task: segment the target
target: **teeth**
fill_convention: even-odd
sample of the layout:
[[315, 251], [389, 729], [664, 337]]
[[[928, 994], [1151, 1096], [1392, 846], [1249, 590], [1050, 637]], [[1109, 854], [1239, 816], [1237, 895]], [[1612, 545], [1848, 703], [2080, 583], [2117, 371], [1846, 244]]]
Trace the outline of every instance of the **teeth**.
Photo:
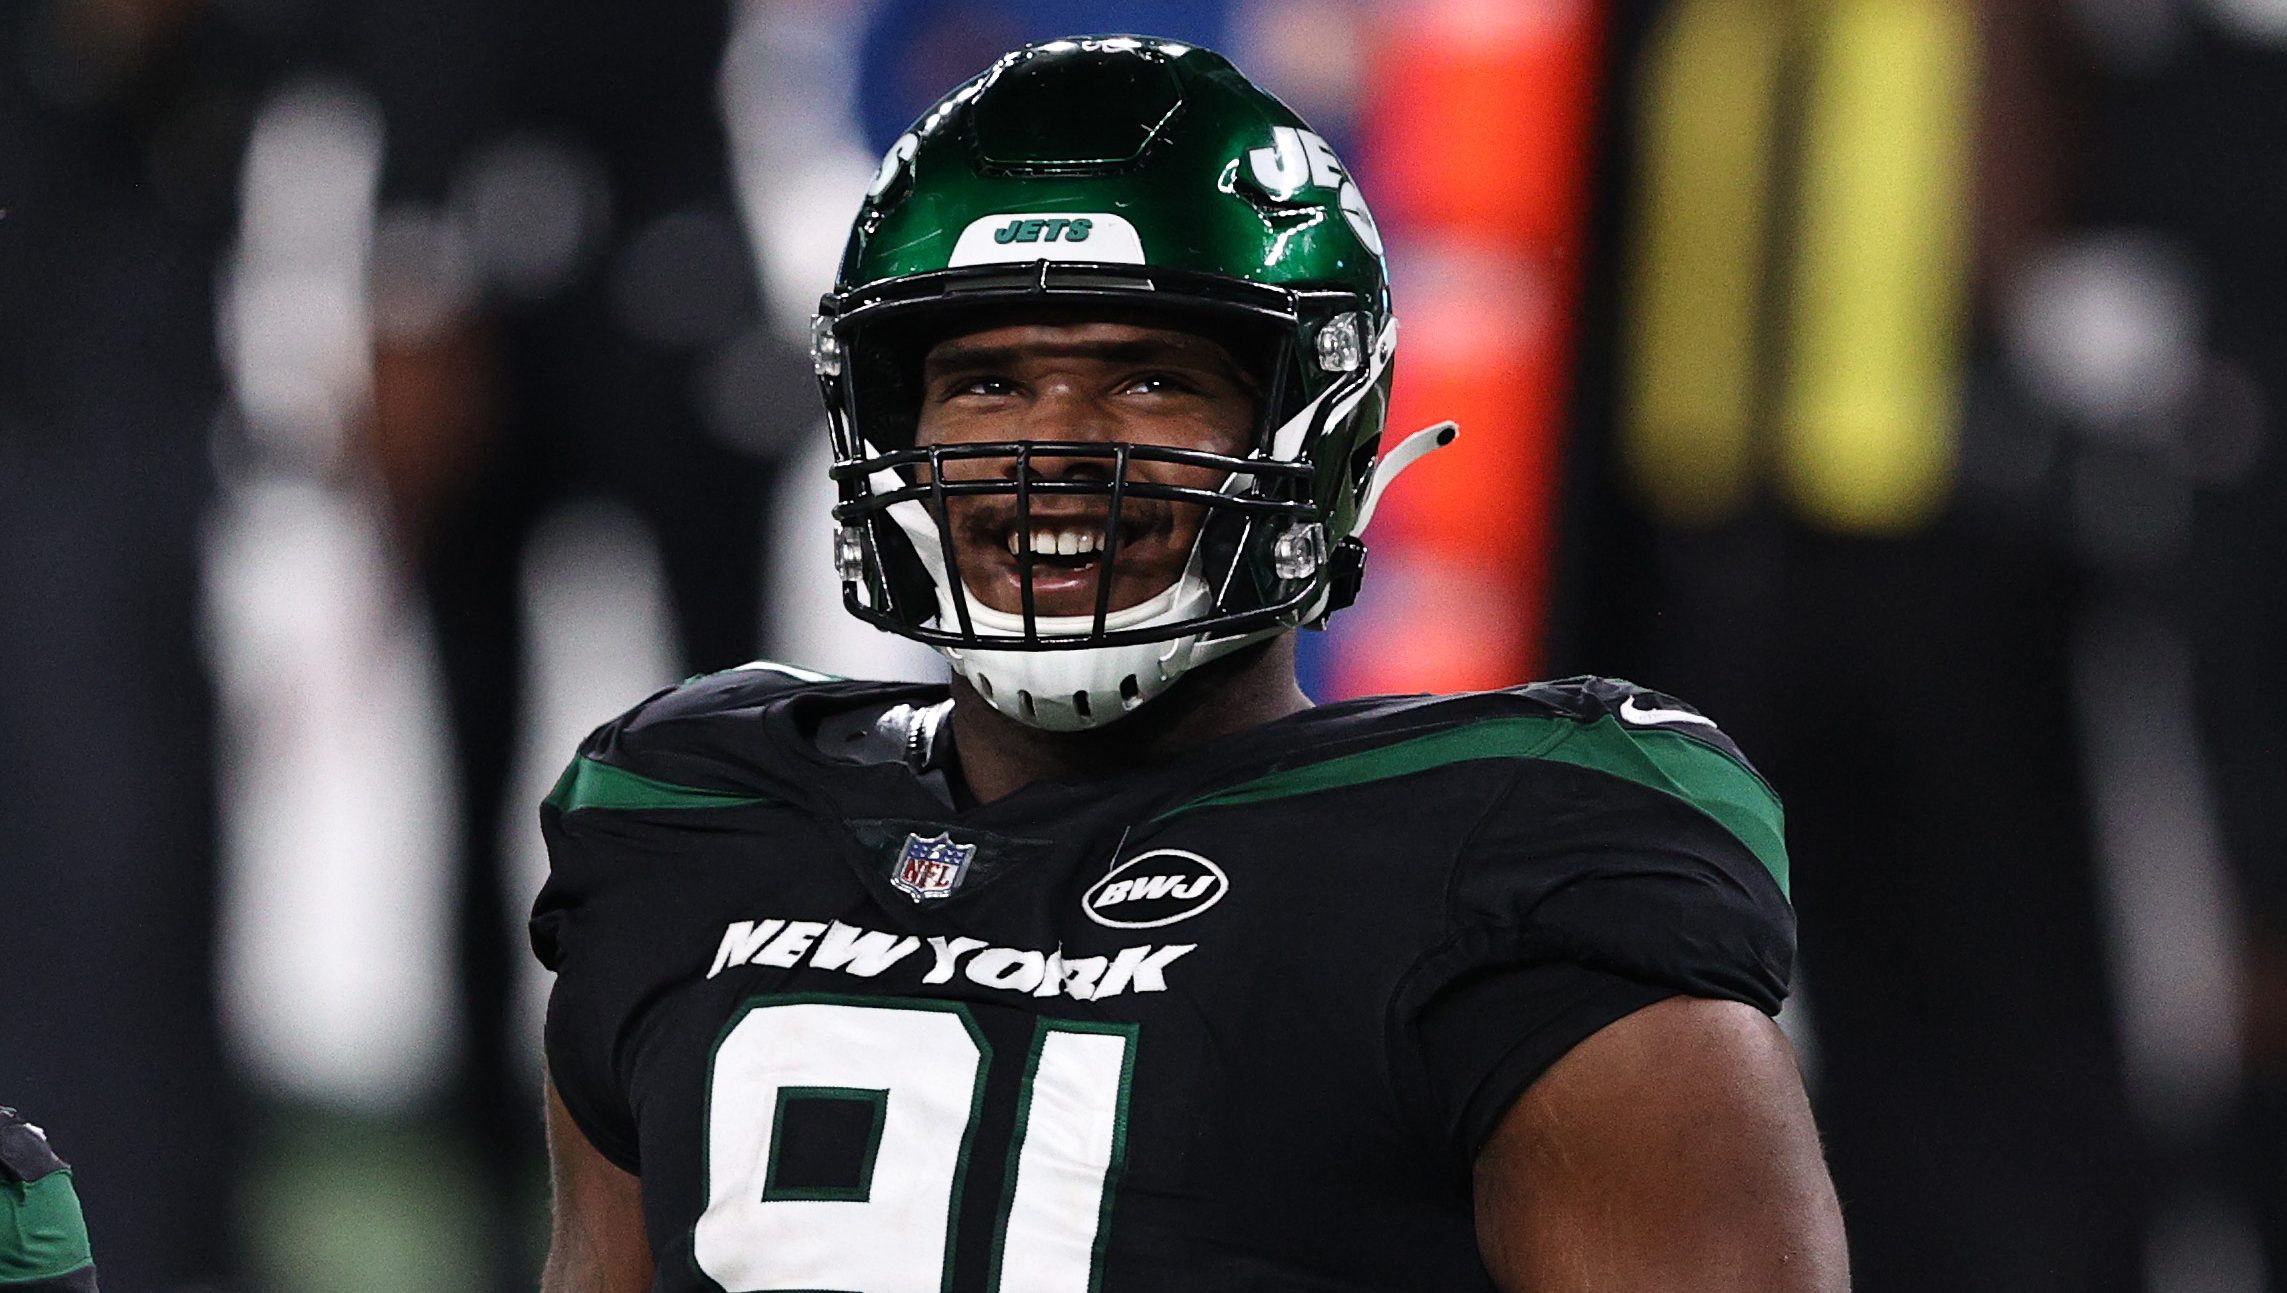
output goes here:
[[[1097, 552], [1103, 546], [1101, 532], [1092, 528], [1072, 528], [1062, 529], [1036, 528], [1030, 536], [1030, 551], [1037, 556], [1052, 556], [1071, 557]], [[1012, 530], [1007, 539], [1007, 546], [1013, 556], [1021, 553], [1020, 536]]]

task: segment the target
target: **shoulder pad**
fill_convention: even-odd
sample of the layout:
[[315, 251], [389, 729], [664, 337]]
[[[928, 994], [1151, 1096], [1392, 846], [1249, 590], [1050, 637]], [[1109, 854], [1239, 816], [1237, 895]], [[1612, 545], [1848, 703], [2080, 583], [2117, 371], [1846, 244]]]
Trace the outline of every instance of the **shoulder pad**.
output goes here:
[[1628, 730], [1656, 729], [1680, 732], [1717, 748], [1744, 765], [1748, 761], [1714, 720], [1678, 698], [1620, 679], [1584, 675], [1510, 688], [1508, 693], [1525, 698], [1588, 723], [1609, 717]]
[[13, 1109], [0, 1106], [0, 1179], [28, 1183], [65, 1169], [67, 1165], [57, 1157], [41, 1129], [25, 1120]]
[[1784, 891], [1788, 886], [1790, 868], [1785, 844], [1783, 808], [1776, 794], [1731, 739], [1712, 720], [1681, 700], [1620, 679], [1582, 676], [1514, 688], [1511, 693], [1557, 711], [1572, 721], [1569, 731], [1534, 757], [1603, 772], [1679, 798], [1721, 824], [1763, 863]]
[[710, 754], [709, 730], [717, 723], [751, 718], [782, 698], [840, 679], [762, 660], [715, 673], [698, 675], [653, 694], [595, 730], [584, 741], [544, 802], [563, 813], [582, 808], [668, 808], [719, 807], [754, 802], [755, 797]]
[[844, 683], [850, 680], [770, 661], [756, 661], [713, 673], [696, 675], [644, 699], [615, 721], [615, 725], [629, 730], [650, 724], [756, 707], [776, 699], [822, 685]]
[[912, 685], [855, 681], [768, 662], [758, 662], [702, 676], [660, 691], [589, 734], [545, 801], [557, 811], [569, 813], [583, 808], [662, 809], [726, 807], [785, 797], [787, 773], [777, 766], [782, 758], [770, 735], [787, 704], [816, 696], [861, 699], [878, 694], [886, 698], [910, 691]]

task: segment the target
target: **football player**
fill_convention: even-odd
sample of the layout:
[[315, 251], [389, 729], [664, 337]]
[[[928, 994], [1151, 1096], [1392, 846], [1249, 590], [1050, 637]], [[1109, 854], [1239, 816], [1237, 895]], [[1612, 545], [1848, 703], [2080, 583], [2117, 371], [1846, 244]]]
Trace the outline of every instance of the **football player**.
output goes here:
[[837, 456], [837, 567], [853, 614], [942, 651], [951, 686], [869, 684], [758, 664], [665, 690], [590, 736], [542, 809], [553, 868], [532, 920], [536, 952], [557, 974], [546, 1035], [556, 1215], [547, 1289], [1071, 1293], [1177, 1290], [1837, 1290], [1847, 1283], [1839, 1218], [1791, 1051], [1774, 1024], [1794, 950], [1779, 804], [1716, 726], [1673, 699], [1607, 679], [1313, 706], [1296, 685], [1293, 637], [1355, 596], [1375, 501], [1400, 469], [1453, 434], [1441, 426], [1379, 452], [1396, 338], [1379, 234], [1359, 189], [1322, 138], [1214, 53], [1163, 40], [1097, 36], [1019, 49], [935, 105], [881, 162], [813, 339]]
[[98, 1282], [81, 1208], [74, 1189], [69, 1166], [57, 1157], [41, 1128], [28, 1122], [13, 1109], [0, 1105], [0, 1291], [7, 1293], [97, 1293]]

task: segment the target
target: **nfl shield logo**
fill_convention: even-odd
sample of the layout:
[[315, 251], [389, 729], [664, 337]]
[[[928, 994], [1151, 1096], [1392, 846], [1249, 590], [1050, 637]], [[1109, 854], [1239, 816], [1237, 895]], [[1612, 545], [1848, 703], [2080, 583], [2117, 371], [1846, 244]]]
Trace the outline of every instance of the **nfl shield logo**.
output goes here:
[[904, 843], [890, 877], [893, 885], [918, 901], [948, 897], [961, 882], [977, 846], [955, 844], [946, 832], [927, 839], [911, 832]]

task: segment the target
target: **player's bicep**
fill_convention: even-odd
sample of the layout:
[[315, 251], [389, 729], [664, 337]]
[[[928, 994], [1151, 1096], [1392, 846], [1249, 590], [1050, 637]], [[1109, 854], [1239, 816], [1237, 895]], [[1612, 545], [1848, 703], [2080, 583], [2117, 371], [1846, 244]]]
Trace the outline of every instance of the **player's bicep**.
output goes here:
[[1474, 1185], [1480, 1247], [1488, 1269], [1506, 1293], [1693, 1288], [1711, 1293], [1837, 1293], [1849, 1286], [1841, 1218], [1791, 1049], [1771, 1019], [1745, 1004], [1676, 996], [1636, 1011], [1590, 1036], [1559, 1060], [1515, 1102], [1475, 1160]]
[[651, 1287], [654, 1270], [644, 1226], [639, 1178], [614, 1165], [586, 1137], [568, 1111], [551, 1077], [546, 1084], [547, 1125], [553, 1195], [550, 1251], [543, 1278], [542, 1293], [643, 1293]]

